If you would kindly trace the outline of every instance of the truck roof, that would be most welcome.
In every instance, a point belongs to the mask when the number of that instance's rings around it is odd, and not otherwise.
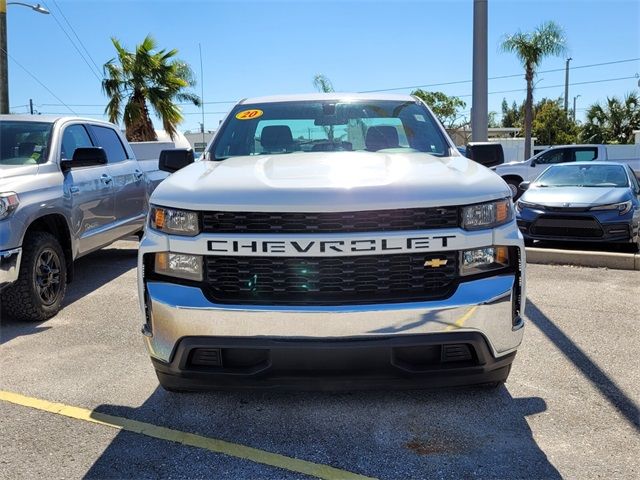
[[[361,100],[383,100],[406,101],[415,101],[415,97],[405,94],[367,93],[354,93],[333,92],[329,93],[312,93],[302,94],[280,95],[257,97],[247,98],[239,102],[239,104],[269,103],[280,102],[307,101],[324,101]]]
[[[67,121],[68,120],[96,123],[109,124],[107,125],[114,126],[111,123],[103,120],[80,117],[81,116],[63,115],[34,115],[24,114],[20,115],[12,114],[0,115],[0,121],[14,121],[37,122],[54,123],[61,120]]]

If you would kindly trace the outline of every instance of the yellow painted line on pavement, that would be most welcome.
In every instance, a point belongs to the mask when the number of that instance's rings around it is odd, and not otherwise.
[[[0,400],[46,412],[122,430],[133,432],[151,437],[178,443],[242,459],[320,478],[332,480],[345,479],[368,479],[372,478],[329,466],[298,459],[235,443],[163,427],[148,423],[97,412],[88,409],[51,402],[6,391],[0,390]]]
[[[445,328],[445,331],[450,331],[452,330],[461,328],[468,319],[475,313],[478,308],[478,306],[474,306],[469,309],[466,313],[459,318],[452,324]]]

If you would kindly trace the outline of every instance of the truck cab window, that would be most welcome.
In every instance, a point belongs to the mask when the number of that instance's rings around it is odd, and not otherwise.
[[[76,149],[82,147],[89,147],[93,146],[90,138],[84,126],[77,124],[76,125],[72,125],[66,128],[63,135],[61,149],[61,158],[66,159],[72,159]]]
[[[104,149],[109,163],[113,163],[120,162],[128,158],[128,156],[117,133],[111,128],[92,125],[91,129],[97,140],[99,146]]]
[[[597,148],[576,148],[573,152],[573,156],[575,161],[579,162],[584,161],[592,161],[596,159],[597,155]]]
[[[536,161],[537,164],[554,164],[566,162],[565,158],[565,154],[564,150],[555,150],[542,154]]]

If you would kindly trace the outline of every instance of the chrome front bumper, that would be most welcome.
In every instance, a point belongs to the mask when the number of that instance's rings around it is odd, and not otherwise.
[[[493,355],[499,357],[514,352],[522,341],[524,323],[521,318],[513,319],[513,300],[515,275],[509,274],[462,283],[450,298],[440,301],[348,306],[312,307],[291,307],[224,305],[211,303],[198,288],[175,284],[151,281],[145,284],[145,301],[147,320],[144,330],[150,355],[160,361],[169,362],[176,346],[182,337],[201,336],[262,338],[315,339],[359,339],[452,332],[479,332],[486,340]]]
[[[0,289],[1,289],[16,281],[18,277],[22,252],[22,248],[16,248],[10,250],[0,251]]]

